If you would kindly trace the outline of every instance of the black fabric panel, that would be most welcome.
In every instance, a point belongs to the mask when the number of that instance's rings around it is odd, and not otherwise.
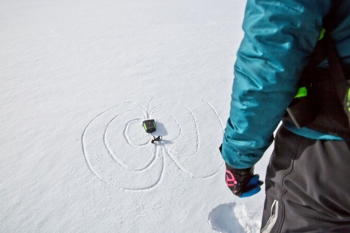
[[[266,191],[267,197],[264,210],[262,226],[265,224],[270,214],[271,203],[275,200],[280,201],[280,208],[278,220],[272,232],[350,232],[350,184],[349,180],[350,168],[350,141],[337,141],[313,140],[296,135],[281,126],[276,136],[275,143],[275,149],[273,153],[267,170],[266,181]]]

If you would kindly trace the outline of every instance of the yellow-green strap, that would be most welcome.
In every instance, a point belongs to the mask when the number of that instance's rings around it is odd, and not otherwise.
[[[326,30],[325,28],[322,28],[320,32],[318,40],[322,40],[325,34]]]
[[[350,88],[348,88],[347,99],[347,104],[346,102],[348,109],[349,113],[350,111]]]
[[[306,97],[308,93],[307,90],[307,88],[305,87],[300,87],[298,90],[298,91],[295,97],[296,98]]]

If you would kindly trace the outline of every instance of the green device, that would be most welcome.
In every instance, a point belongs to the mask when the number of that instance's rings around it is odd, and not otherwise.
[[[147,133],[151,133],[156,131],[156,124],[154,120],[155,119],[151,119],[143,121],[143,126],[145,130]]]

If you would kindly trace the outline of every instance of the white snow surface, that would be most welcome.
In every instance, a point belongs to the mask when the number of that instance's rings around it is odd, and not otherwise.
[[[188,233],[221,232],[259,232],[264,199],[264,191],[250,198],[242,199],[233,196],[225,185],[223,161],[218,150],[228,116],[235,55],[243,34],[241,28],[244,12],[245,0],[167,0],[98,0],[0,0],[0,7],[0,159],[0,232],[8,233],[35,232],[139,232],[143,233],[164,232]],[[151,136],[142,129],[142,121],[149,118],[157,120],[157,131],[153,134],[163,136],[163,141],[151,144]],[[255,169],[263,180],[271,147]]]

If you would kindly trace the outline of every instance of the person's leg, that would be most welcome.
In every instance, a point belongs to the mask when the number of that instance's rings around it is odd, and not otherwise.
[[[266,181],[266,197],[262,223],[262,232],[350,232],[350,176],[348,179],[348,174],[350,174],[350,142],[335,141],[312,140],[293,134],[282,126],[277,133],[275,141],[275,149],[273,153],[267,170]]]

